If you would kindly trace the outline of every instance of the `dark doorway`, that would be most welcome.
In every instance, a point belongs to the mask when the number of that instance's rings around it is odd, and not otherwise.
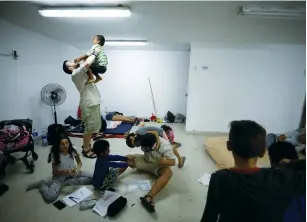
[[[300,123],[299,128],[305,128],[306,126],[306,95],[305,97],[302,113]]]

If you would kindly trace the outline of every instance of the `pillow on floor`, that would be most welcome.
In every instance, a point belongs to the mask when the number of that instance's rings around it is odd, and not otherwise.
[[[217,169],[224,169],[229,168],[234,166],[234,160],[232,154],[232,153],[227,150],[226,143],[228,139],[228,136],[225,136],[221,137],[215,137],[205,138],[205,148],[216,163]],[[258,160],[257,166],[260,167],[270,167],[270,163],[269,158],[267,152],[263,158],[259,159]]]

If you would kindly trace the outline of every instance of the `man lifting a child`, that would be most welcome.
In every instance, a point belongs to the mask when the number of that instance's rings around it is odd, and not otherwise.
[[[94,54],[88,57],[84,63],[80,64],[76,63],[73,61],[64,61],[63,66],[63,71],[66,73],[71,75],[72,80],[80,94],[80,106],[82,114],[81,115],[84,122],[83,147],[82,153],[85,157],[93,159],[97,157],[91,150],[90,143],[93,133],[98,133],[101,127],[101,110],[100,112],[101,97],[100,93],[96,86],[93,82],[88,83],[88,77],[87,72],[93,73],[90,67],[95,60],[96,55]]]

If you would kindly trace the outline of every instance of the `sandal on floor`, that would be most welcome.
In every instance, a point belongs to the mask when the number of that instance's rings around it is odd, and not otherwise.
[[[152,199],[152,197],[147,195],[143,196],[145,197],[140,197],[142,204],[147,210],[151,213],[155,212],[155,206],[153,202],[154,201],[148,201],[147,197],[148,199],[148,197]]]
[[[177,142],[174,144],[176,144],[176,148],[182,147],[181,146],[182,144]]]
[[[179,168],[183,168],[184,165],[186,160],[186,157],[182,157],[182,166],[178,166]]]
[[[93,153],[91,150],[86,151],[85,152],[83,148],[82,152],[83,156],[90,159],[94,159],[97,158],[97,155]],[[90,155],[87,154],[89,153],[92,152]]]

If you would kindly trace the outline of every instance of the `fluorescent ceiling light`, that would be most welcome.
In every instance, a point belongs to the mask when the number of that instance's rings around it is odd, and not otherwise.
[[[241,7],[238,14],[243,15],[259,16],[272,17],[280,17],[289,18],[306,19],[306,9],[304,8],[290,8],[270,7]]]
[[[138,40],[134,41],[130,40],[109,40],[111,41],[107,41],[106,40],[105,45],[110,46],[142,46],[146,45],[147,42],[145,41]]]
[[[44,8],[40,10],[39,11],[40,14],[45,17],[129,17],[131,14],[130,9],[126,7],[82,7],[78,8]]]

